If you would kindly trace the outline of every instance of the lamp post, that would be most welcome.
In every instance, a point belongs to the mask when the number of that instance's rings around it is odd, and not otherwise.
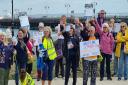
[[[48,14],[48,10],[51,8],[47,5],[45,6],[44,7],[45,11],[46,9],[46,16]]]
[[[96,8],[97,2],[93,2],[92,5],[93,3],[93,7],[94,19],[96,15]]]
[[[12,36],[14,36],[14,29],[13,31],[14,27],[14,4],[13,0],[11,1],[12,7]]]
[[[67,16],[68,18],[69,10],[70,6],[71,8],[70,4],[65,4],[65,6],[67,9]]]

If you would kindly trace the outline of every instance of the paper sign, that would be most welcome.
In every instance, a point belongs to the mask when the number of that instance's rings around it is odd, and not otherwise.
[[[36,46],[42,43],[42,38],[44,35],[44,33],[42,32],[33,32],[33,37],[35,41],[34,46]]]
[[[66,29],[67,32],[70,31],[70,25],[68,25],[67,24]]]
[[[84,58],[87,57],[100,55],[99,41],[100,40],[90,40],[88,41],[80,42],[80,58]]]
[[[21,27],[25,27],[30,26],[28,18],[28,16],[20,16],[19,19],[20,19],[20,23]]]

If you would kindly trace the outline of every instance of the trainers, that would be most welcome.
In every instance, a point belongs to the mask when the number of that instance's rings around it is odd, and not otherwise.
[[[55,77],[55,80],[59,79],[57,78],[59,77]]]
[[[65,80],[65,77],[62,77],[63,80]]]
[[[122,80],[120,79],[122,78],[118,78],[118,81]]]

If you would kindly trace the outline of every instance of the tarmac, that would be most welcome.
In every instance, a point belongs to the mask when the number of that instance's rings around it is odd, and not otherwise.
[[[112,81],[108,80],[107,80],[105,77],[103,81],[99,81],[99,78],[97,78],[96,85],[128,85],[128,80],[126,81],[125,79],[124,81],[122,77],[122,80],[118,81],[116,77],[112,78],[113,80]],[[60,78],[56,79],[55,78],[52,82],[52,85],[64,85],[64,80]],[[82,78],[78,78],[77,80],[77,84],[75,85],[83,85],[83,79]],[[9,84],[7,85],[15,85],[15,81],[13,80],[9,80]],[[41,81],[36,81],[35,79],[35,85],[41,85]],[[72,78],[69,79],[69,84],[67,85],[72,85]],[[90,85],[90,77],[88,80],[88,85]],[[45,85],[49,85],[47,83],[47,80]]]

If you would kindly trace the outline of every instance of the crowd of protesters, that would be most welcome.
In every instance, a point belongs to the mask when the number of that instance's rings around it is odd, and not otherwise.
[[[91,73],[91,76],[90,85],[96,85],[96,80],[98,68],[98,62],[100,65],[100,81],[103,81],[105,77],[107,77],[107,80],[112,81],[112,76],[117,76],[119,81],[121,80],[124,75],[124,80],[128,80],[128,28],[127,23],[123,22],[120,23],[120,27],[118,32],[114,30],[118,29],[116,27],[114,18],[113,18],[108,21],[106,21],[105,16],[105,11],[101,10],[98,15],[98,19],[94,18],[84,21],[86,22],[81,22],[78,17],[71,21],[73,22],[67,22],[66,16],[63,15],[60,19],[60,21],[56,27],[55,28],[57,38],[56,42],[52,37],[52,30],[50,26],[45,26],[43,22],[40,22],[38,27],[39,31],[37,32],[41,32],[44,34],[43,35],[37,45],[35,45],[35,41],[33,36],[30,36],[29,30],[24,27],[21,27],[18,32],[17,37],[13,37],[13,35],[12,30],[8,29],[4,32],[0,32],[0,85],[8,85],[9,74],[11,67],[11,65],[15,64],[15,84],[18,85],[35,85],[35,83],[31,76],[33,65],[34,59],[34,55],[36,55],[37,59],[37,81],[42,81],[42,85],[45,85],[45,81],[48,80],[48,85],[52,85],[54,65],[55,65],[55,80],[61,77],[64,81],[65,79],[64,85],[68,85],[69,78],[72,72],[73,81],[72,85],[77,85],[77,71],[81,64],[80,63],[82,60],[83,70],[83,85],[87,85],[88,79]],[[100,44],[99,46],[101,54],[100,55],[103,59],[99,62],[97,61],[99,55],[96,56],[90,56],[83,58],[80,59],[80,48],[79,43],[83,41],[96,40],[98,39]],[[114,64],[113,66],[114,70],[112,74],[111,69],[111,62],[113,60]],[[105,71],[106,72],[106,76],[105,75]]]

